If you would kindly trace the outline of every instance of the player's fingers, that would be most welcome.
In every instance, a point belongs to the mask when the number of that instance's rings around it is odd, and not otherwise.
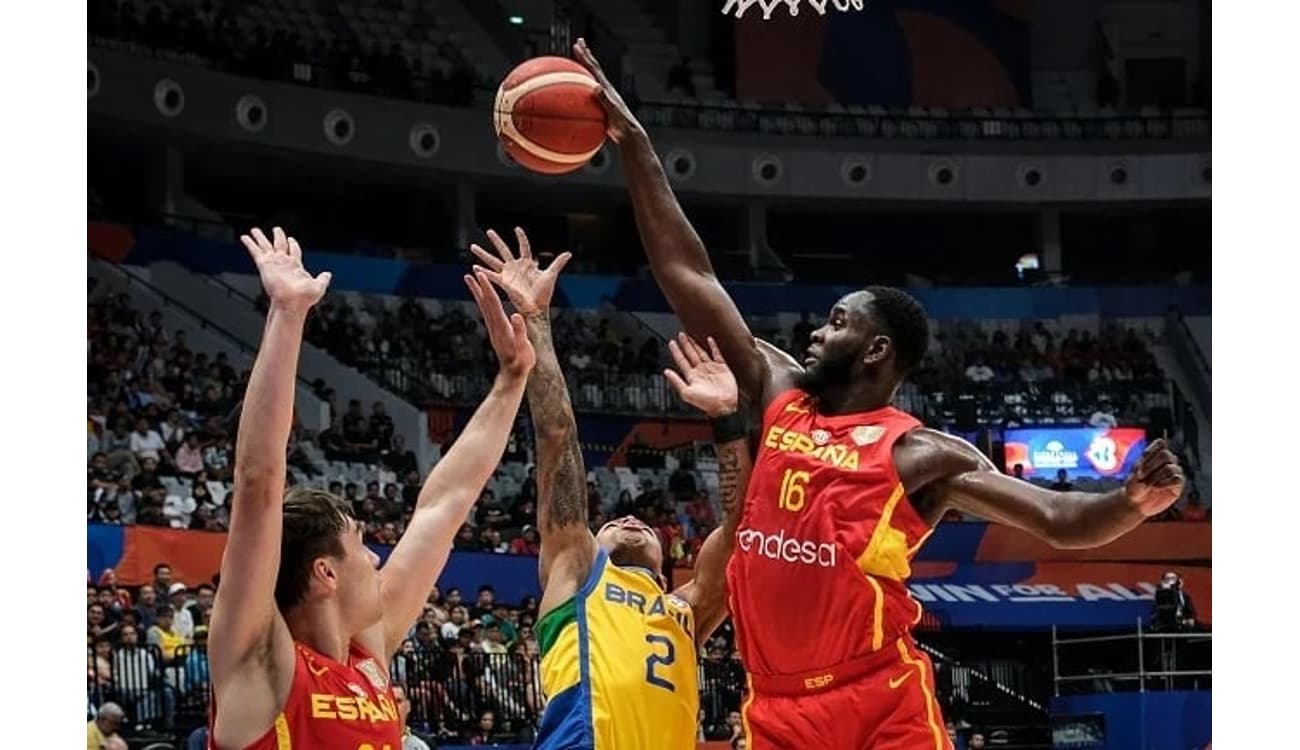
[[[1175,484],[1178,480],[1179,476],[1184,472],[1177,467],[1162,467],[1153,473],[1147,479],[1147,484],[1158,487],[1163,487]]]
[[[493,244],[497,250],[502,261],[511,261],[515,259],[513,254],[509,247],[501,237],[494,230],[490,229],[486,232],[489,239]]]
[[[316,276],[315,279],[319,287],[322,294],[327,290],[331,280],[332,280],[332,273],[328,271],[325,271]]]
[[[682,351],[682,350],[676,339],[670,339],[668,343],[670,354],[677,369],[684,373],[688,373],[690,369],[690,365]]]
[[[526,323],[522,315],[516,312],[510,316],[510,323],[513,335],[513,340],[516,344],[527,339]]]
[[[504,265],[500,258],[488,252],[477,244],[471,244],[470,249],[473,254],[489,268],[495,270],[499,270]]]
[[[288,237],[287,241],[288,253],[294,258],[301,261],[302,257],[302,251],[300,246],[296,239],[292,237]]]
[[[691,367],[697,367],[701,362],[697,348],[693,340],[683,332],[678,334],[678,340],[685,356]]]
[[[491,331],[495,331],[498,336],[506,331],[508,324],[502,303],[495,289],[480,271],[476,276],[481,290],[481,305],[485,319],[489,326]]]
[[[501,273],[487,269],[477,265],[473,265],[472,272],[477,276],[483,276],[504,289],[505,289],[505,281],[504,277]]]
[[[263,252],[268,252],[273,249],[271,243],[260,228],[254,227],[251,231],[251,235]]]
[[[1140,478],[1144,478],[1152,471],[1160,465],[1166,462],[1164,456],[1171,455],[1168,451],[1163,449],[1164,444],[1162,440],[1157,440],[1144,452],[1139,461],[1136,470]]]
[[[248,235],[241,235],[240,240],[256,263],[264,253],[258,243],[253,238]]]
[[[571,252],[564,251],[554,259],[547,270],[548,273],[559,274],[573,257]]]
[[[286,235],[283,229],[277,226],[273,228],[273,248],[278,252],[288,254],[288,248]]]
[[[701,363],[706,363],[712,360],[708,351],[703,347],[692,337],[688,336],[684,336],[690,351],[697,361]]]
[[[665,378],[678,394],[684,399],[689,386],[680,376],[677,372],[671,369],[665,369],[663,372]]]
[[[724,362],[720,349],[715,339],[710,335],[707,340],[713,360],[717,362]]]
[[[466,274],[463,278],[473,297],[477,305],[482,309],[481,295],[476,278],[472,275]]]
[[[529,259],[532,258],[530,242],[525,232],[522,228],[517,226],[514,229],[519,248],[520,257]]]

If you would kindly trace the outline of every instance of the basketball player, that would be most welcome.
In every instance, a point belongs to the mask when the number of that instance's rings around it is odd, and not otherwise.
[[[540,750],[638,750],[642,748],[694,748],[698,715],[697,648],[726,617],[725,568],[735,534],[740,498],[750,467],[743,422],[739,420],[736,383],[713,342],[711,354],[684,336],[669,345],[680,375],[668,370],[667,377],[684,400],[703,411],[712,419],[719,460],[724,525],[710,534],[700,551],[693,581],[667,594],[662,576],[663,553],[657,533],[631,515],[606,523],[594,537],[588,527],[585,472],[567,388],[552,344],[548,309],[558,274],[571,257],[564,252],[543,272],[532,257],[527,237],[518,228],[519,258],[496,233],[488,233],[499,255],[471,248],[488,268],[475,271],[500,286],[527,321],[527,332],[539,359],[526,390],[537,439],[538,527],[541,533],[540,574],[543,592],[536,629],[542,653],[542,685],[548,701],[534,747]]]
[[[761,432],[727,580],[738,645],[752,684],[742,714],[751,750],[782,748],[951,748],[935,698],[932,667],[909,635],[922,612],[905,587],[912,558],[946,510],[952,508],[1024,530],[1058,547],[1081,548],[1105,545],[1171,505],[1182,492],[1185,477],[1162,439],[1149,446],[1123,488],[1104,494],[1049,491],[999,473],[985,456],[964,440],[922,427],[916,419],[890,405],[899,384],[920,361],[928,343],[927,314],[911,296],[893,287],[866,287],[835,302],[801,362],[753,337],[739,311],[715,275],[706,250],[678,204],[645,131],[611,85],[583,40],[574,53],[599,79],[611,137],[618,143],[637,223],[656,280],[689,336],[714,338],[737,379],[742,400],[761,409]]]
[[[304,269],[298,243],[276,227],[270,240],[259,229],[241,238],[255,262],[270,304],[264,336],[248,385],[239,425],[230,527],[211,624],[210,665],[214,691],[210,746],[222,749],[400,750],[403,734],[388,675],[388,662],[419,613],[449,554],[453,536],[501,458],[535,358],[518,315],[508,320],[494,291],[468,276],[465,280],[478,303],[501,366],[494,385],[455,444],[426,479],[406,532],[380,572],[377,556],[362,543],[362,528],[342,499],[320,490],[298,488],[285,495],[286,450],[293,410],[297,365],[306,315],[327,290],[330,273],[313,277]]]

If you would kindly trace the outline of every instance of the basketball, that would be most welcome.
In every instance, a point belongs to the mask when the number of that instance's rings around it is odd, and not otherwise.
[[[494,107],[494,128],[505,149],[516,162],[533,171],[546,174],[563,174],[576,170],[589,161],[603,144],[607,125],[606,114],[596,97],[597,82],[583,66],[569,59],[553,56],[543,56],[526,61],[509,73],[498,90]]]

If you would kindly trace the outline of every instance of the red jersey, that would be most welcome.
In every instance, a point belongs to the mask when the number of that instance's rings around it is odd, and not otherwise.
[[[295,642],[295,671],[289,695],[284,707],[269,730],[243,750],[402,750],[402,727],[388,677],[388,669],[354,642],[350,647],[346,665],[340,663],[302,643]],[[211,727],[215,722],[216,710],[215,701],[209,727],[209,750],[217,750],[211,735]]]
[[[922,609],[906,590],[911,558],[931,530],[909,503],[891,457],[895,440],[921,424],[913,417],[893,407],[835,416],[819,415],[810,396],[799,389],[781,393],[765,410],[761,438],[732,555],[727,566],[729,601],[736,628],[737,645],[747,670],[756,675],[790,675],[833,666],[889,648],[919,620]]]

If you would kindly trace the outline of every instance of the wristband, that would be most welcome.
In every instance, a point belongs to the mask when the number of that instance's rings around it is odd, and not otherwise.
[[[737,411],[710,419],[715,443],[721,444],[748,437],[748,421],[747,416],[743,411],[738,409]]]

